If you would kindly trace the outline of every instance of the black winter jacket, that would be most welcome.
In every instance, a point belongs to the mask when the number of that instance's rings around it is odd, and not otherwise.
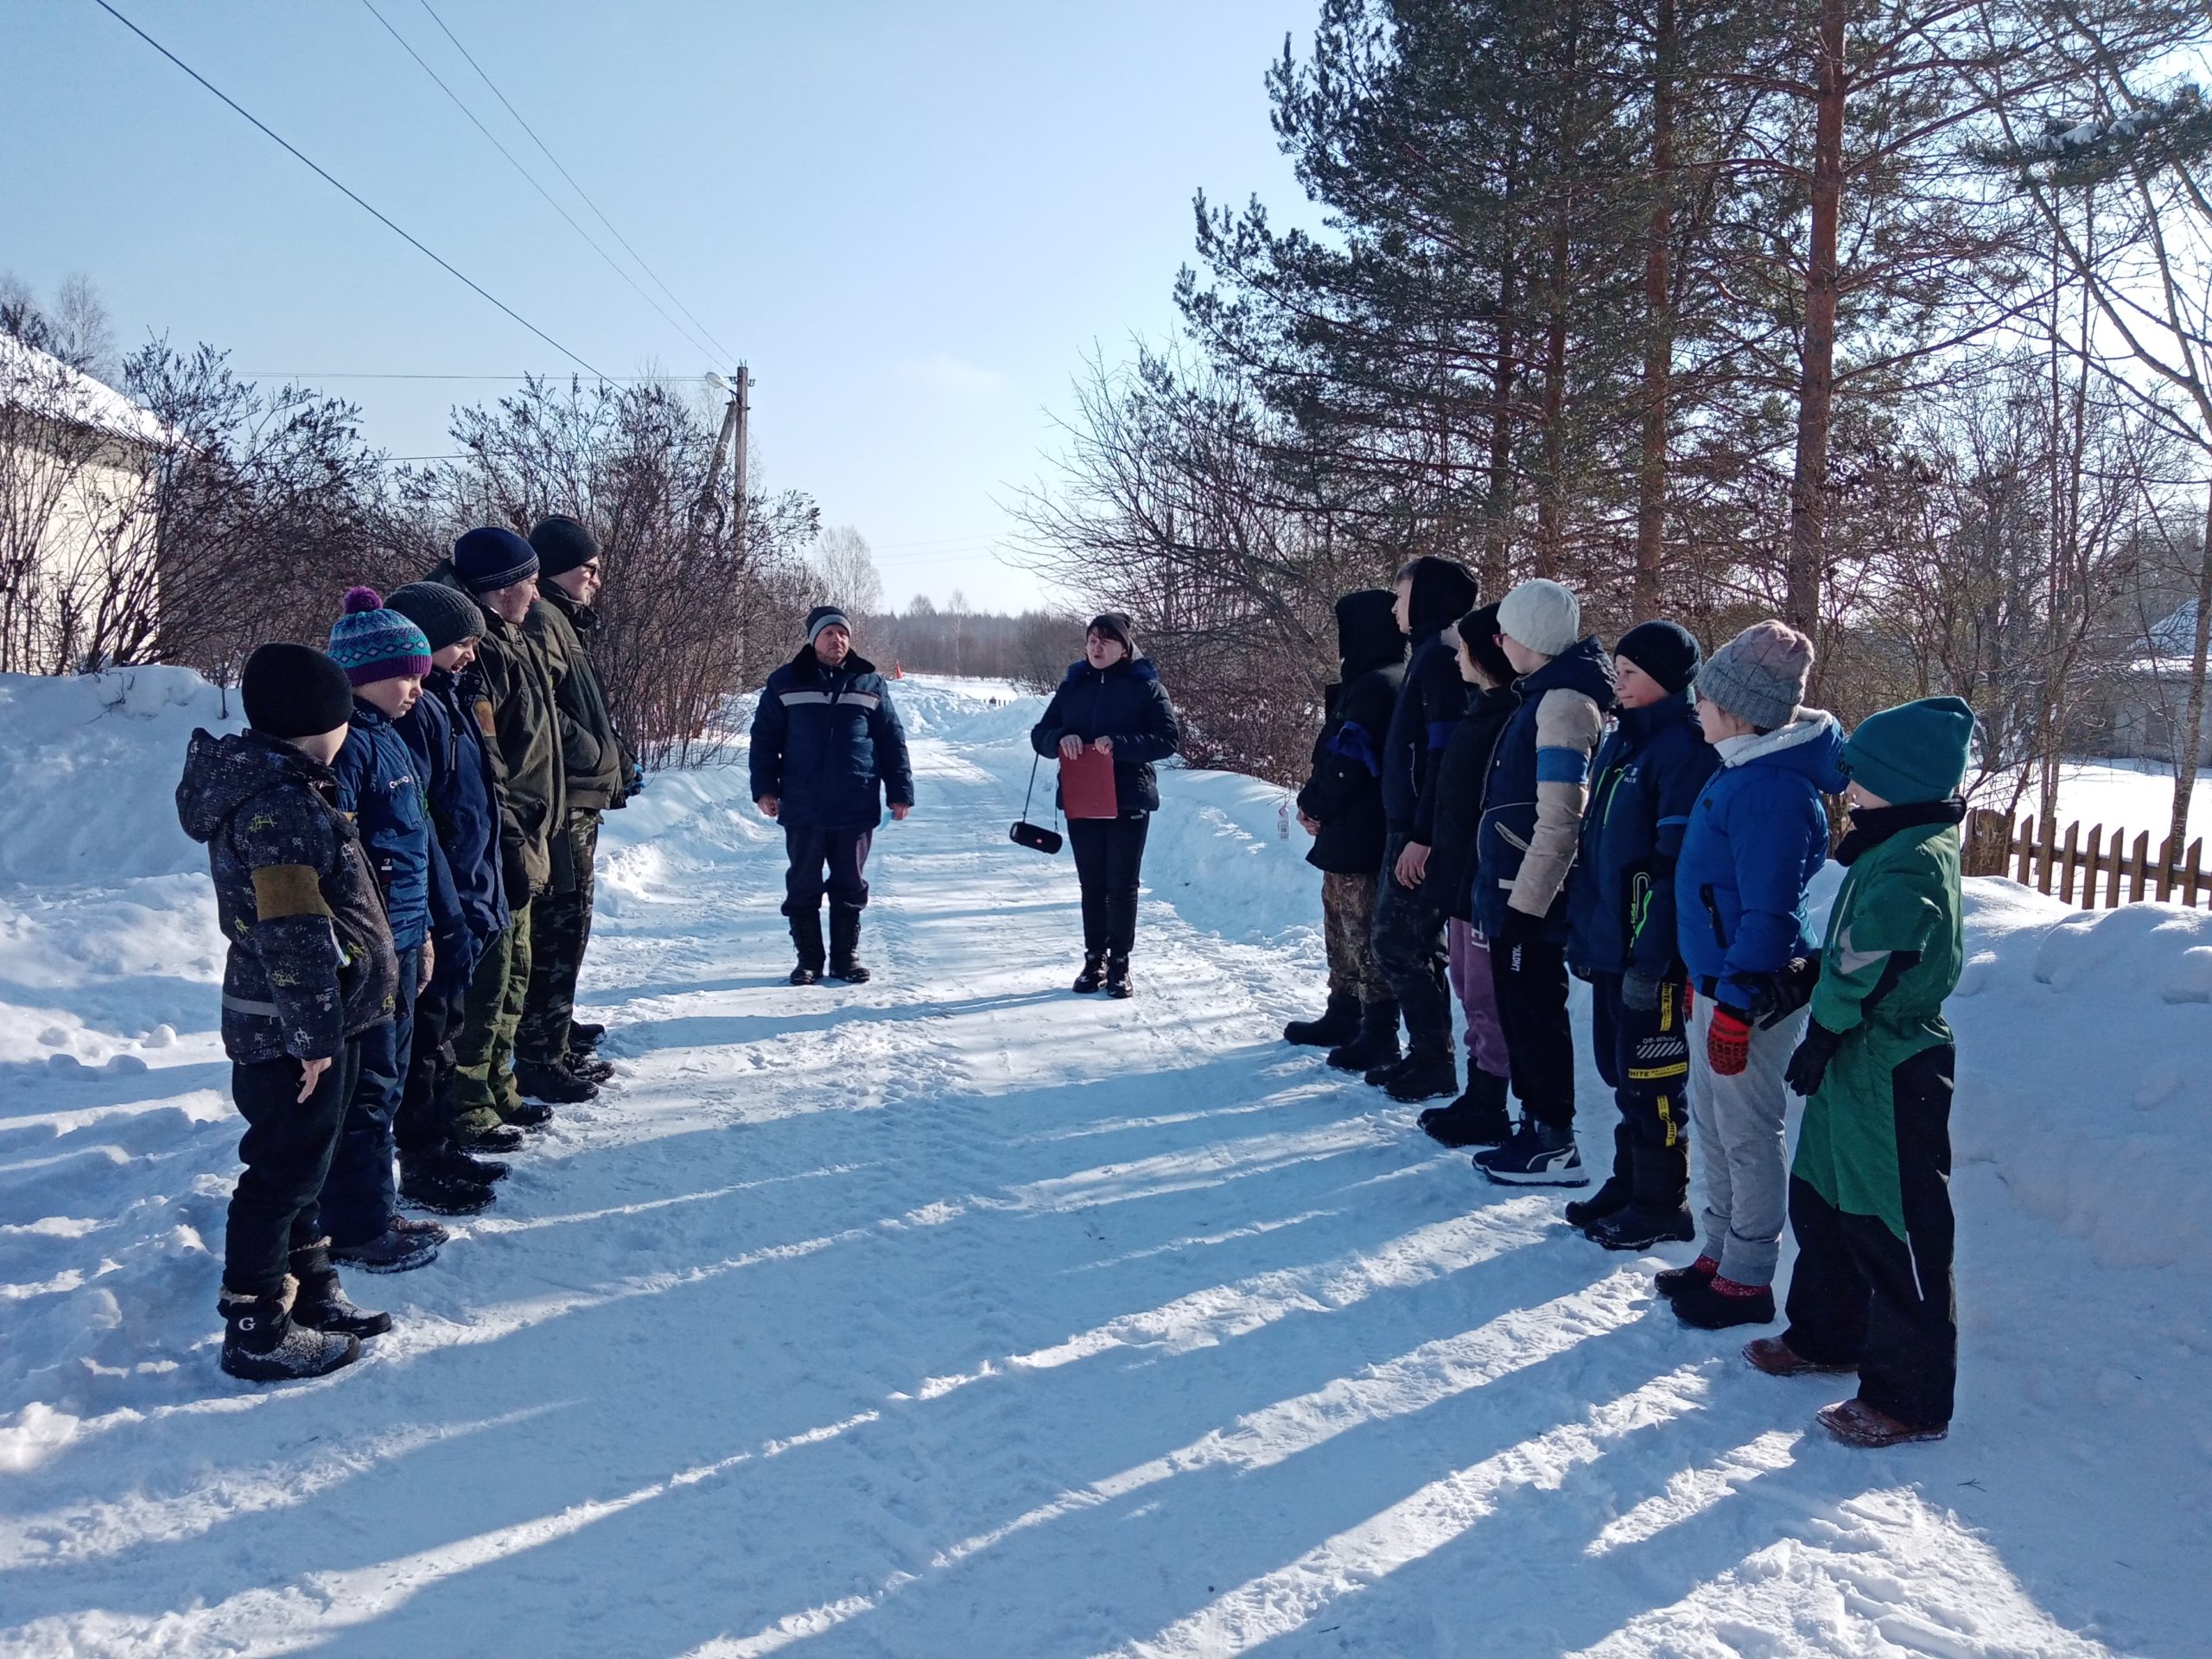
[[[580,605],[556,586],[548,583],[525,619],[524,630],[544,658],[553,683],[561,739],[567,804],[569,810],[612,810],[625,805],[633,761],[629,749],[616,729],[590,648],[600,622],[591,609]]]
[[[1122,817],[1135,817],[1159,810],[1160,803],[1154,763],[1173,756],[1180,741],[1179,723],[1166,690],[1148,659],[1123,658],[1107,670],[1093,670],[1086,659],[1072,664],[1031,734],[1032,748],[1041,757],[1052,759],[1063,737],[1073,734],[1089,742],[1103,736],[1111,740],[1116,794]]]
[[[1415,642],[1385,741],[1382,758],[1382,795],[1389,835],[1426,843],[1433,832],[1434,779],[1440,754],[1468,708],[1471,689],[1459,674],[1456,650],[1441,641],[1439,632],[1474,607],[1479,589],[1473,575],[1454,562],[1427,556],[1418,561],[1412,579],[1409,608],[1410,638]]]
[[[1693,806],[1719,763],[1719,753],[1703,739],[1690,698],[1678,695],[1643,709],[1624,709],[1597,755],[1568,894],[1570,963],[1581,974],[1620,974],[1630,969],[1652,980],[1680,977],[1681,969],[1678,939],[1675,871]]]
[[[1298,810],[1320,825],[1306,861],[1329,874],[1373,875],[1381,868],[1387,835],[1381,794],[1381,752],[1405,673],[1407,643],[1392,614],[1393,594],[1376,588],[1344,594],[1335,603],[1341,681],[1327,689],[1326,717],[1315,744],[1309,779],[1298,796]]]
[[[912,805],[913,782],[904,729],[885,681],[871,662],[852,652],[834,671],[823,664],[810,644],[771,674],[759,700],[751,734],[750,781],[753,798],[778,798],[781,824],[836,830],[873,830],[880,825],[885,804]]]
[[[435,670],[426,677],[423,696],[396,727],[423,771],[434,827],[474,958],[512,921],[500,867],[500,814],[496,764],[487,752],[475,712],[481,692],[473,668],[457,673]]]
[[[208,847],[220,929],[228,945],[222,994],[221,1033],[227,1055],[238,1064],[334,1058],[349,1038],[392,1019],[399,989],[397,963],[383,903],[355,827],[335,806],[334,774],[292,745],[250,731],[216,738],[202,729],[193,734],[176,798],[180,821],[188,836]]]
[[[1472,706],[1454,730],[1443,752],[1438,770],[1431,852],[1420,893],[1424,901],[1449,917],[1472,922],[1472,893],[1477,845],[1490,771],[1497,741],[1517,705],[1510,685],[1487,691],[1471,687]]]

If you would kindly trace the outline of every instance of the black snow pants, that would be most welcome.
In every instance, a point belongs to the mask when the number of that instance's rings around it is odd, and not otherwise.
[[[1627,1008],[1621,1000],[1622,975],[1592,975],[1593,1044],[1599,1074],[1614,1092],[1620,1119],[1616,1127],[1613,1178],[1639,1207],[1671,1211],[1684,1204],[1688,1184],[1688,1070],[1687,981],[1662,982],[1657,1007],[1649,1012]]]
[[[1567,1007],[1569,985],[1564,945],[1544,940],[1513,943],[1492,940],[1491,951],[1493,982],[1510,1063],[1512,1087],[1526,1114],[1550,1128],[1570,1129],[1574,1114],[1574,1047]]]
[[[1141,814],[1112,818],[1068,820],[1067,833],[1079,881],[1086,957],[1128,957],[1134,946],[1141,864],[1148,833],[1149,816]]]
[[[1860,1401],[1915,1428],[1947,1427],[1953,1414],[1957,1365],[1957,1328],[1953,1269],[1955,1218],[1948,1189],[1951,1163],[1948,1123],[1955,1063],[1955,1047],[1944,1044],[1914,1055],[1892,1072],[1897,1165],[1905,1233],[1901,1238],[1880,1217],[1842,1212],[1808,1182],[1793,1175],[1789,1186],[1789,1218],[1799,1251],[1785,1305],[1789,1324],[1783,1338],[1798,1355],[1822,1364],[1857,1365]]]
[[[305,1103],[297,1099],[302,1077],[302,1062],[290,1058],[232,1066],[233,1102],[248,1125],[238,1150],[243,1165],[229,1207],[225,1246],[225,1288],[242,1296],[282,1296],[291,1253],[323,1237],[318,1202],[362,1069],[362,1043],[358,1036],[346,1042]]]

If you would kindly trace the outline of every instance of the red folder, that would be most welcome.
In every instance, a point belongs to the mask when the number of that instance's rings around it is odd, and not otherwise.
[[[1120,815],[1112,755],[1088,747],[1072,761],[1063,756],[1059,763],[1063,810],[1070,820],[1114,818]]]

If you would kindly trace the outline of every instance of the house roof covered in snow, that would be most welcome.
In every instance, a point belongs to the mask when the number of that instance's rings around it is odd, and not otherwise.
[[[64,424],[89,429],[127,442],[153,447],[167,442],[168,430],[158,417],[135,401],[50,354],[5,333],[0,333],[0,402]]]

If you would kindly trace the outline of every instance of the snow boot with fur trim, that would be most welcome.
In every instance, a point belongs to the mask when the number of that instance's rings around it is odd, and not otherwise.
[[[348,1333],[320,1332],[296,1323],[289,1312],[296,1285],[288,1280],[284,1294],[270,1297],[248,1296],[224,1287],[217,1306],[226,1323],[219,1364],[226,1374],[250,1382],[280,1382],[321,1376],[354,1362],[360,1355],[360,1341]]]

